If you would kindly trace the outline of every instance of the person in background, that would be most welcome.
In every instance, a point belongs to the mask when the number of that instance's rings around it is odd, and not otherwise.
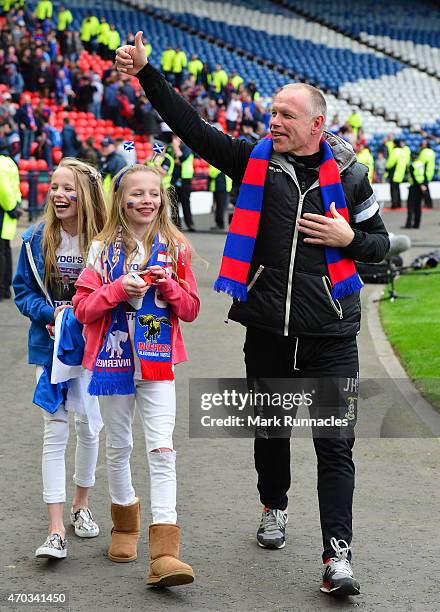
[[[422,202],[424,199],[425,205],[428,209],[433,207],[432,200],[430,193],[429,184],[433,179],[435,170],[435,157],[436,159],[435,151],[430,147],[430,141],[424,140],[421,145],[421,149],[419,153],[418,159],[424,164],[425,175],[424,180],[424,185],[427,189],[422,190]]]
[[[103,186],[105,194],[108,195],[110,188],[110,183],[113,178],[120,170],[126,166],[126,161],[116,150],[115,142],[112,137],[106,136],[101,140],[101,153],[100,170],[103,177]]]
[[[386,159],[383,151],[378,150],[375,163],[375,167],[376,183],[385,183],[384,179],[386,170]]]
[[[77,136],[74,126],[70,124],[70,121],[68,117],[65,117],[63,121],[63,128],[61,133],[62,145],[62,153],[63,157],[71,157],[75,158],[79,155],[81,148],[81,144]]]
[[[347,123],[352,129],[354,137],[354,141],[356,142],[358,134],[358,132],[362,125],[362,117],[358,111],[357,109],[353,108],[351,113],[347,120]]]
[[[404,180],[408,163],[407,153],[404,149],[400,140],[396,139],[394,142],[394,146],[391,151],[386,163],[386,168],[388,175],[388,179],[390,183],[391,205],[393,209],[401,208],[401,200],[400,185]]]
[[[173,82],[174,86],[180,89],[183,81],[184,70],[187,66],[187,58],[185,52],[179,48],[175,48],[175,54],[173,58],[172,68]]]
[[[373,182],[374,170],[374,160],[370,150],[366,145],[359,143],[356,149],[356,155],[358,162],[364,164],[368,169],[368,178],[371,184]]]
[[[172,145],[175,163],[172,178],[172,182],[175,188],[178,199],[181,205],[184,219],[188,232],[196,232],[193,220],[190,201],[191,195],[191,188],[192,178],[194,174],[194,155],[191,149],[178,137],[173,134]]]
[[[11,298],[12,270],[12,256],[10,242],[14,238],[16,229],[17,221],[21,214],[20,206],[21,202],[20,181],[18,167],[11,157],[11,153],[4,138],[0,138],[0,174],[1,178],[0,183],[0,301]]]
[[[420,225],[422,211],[421,206],[423,192],[426,190],[425,179],[425,164],[417,155],[414,151],[411,155],[411,161],[408,167],[408,175],[410,186],[409,186],[407,206],[407,218],[406,223],[403,229],[418,229]]]
[[[161,68],[164,75],[167,80],[171,82],[172,80],[172,73],[174,58],[177,52],[171,46],[167,46],[165,50],[163,51],[161,59]]]

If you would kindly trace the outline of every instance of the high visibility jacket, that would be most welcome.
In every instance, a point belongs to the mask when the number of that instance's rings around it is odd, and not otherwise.
[[[388,171],[392,171],[392,181],[396,183],[401,183],[404,179],[407,166],[407,152],[401,147],[397,147],[395,146],[392,150],[386,164],[386,168]]]
[[[0,213],[2,217],[1,233],[0,237],[5,240],[12,240],[15,235],[17,220],[8,215],[8,211],[12,211],[21,202],[20,181],[18,167],[12,159],[7,156],[0,155],[0,175],[2,178],[0,182]]]
[[[356,155],[358,161],[368,167],[368,178],[371,184],[373,182],[374,168],[374,160],[372,154],[368,148],[364,148],[359,152]]]
[[[212,79],[214,86],[215,92],[220,93],[223,88],[227,85],[228,81],[228,77],[226,72],[222,69],[219,70],[212,73]]]
[[[109,49],[109,50],[114,51],[120,46],[120,36],[117,30],[110,30],[108,34],[107,45]]]
[[[347,122],[352,128],[355,135],[357,135],[359,129],[362,125],[362,118],[360,114],[358,113],[352,113],[347,120]]]
[[[414,182],[418,184],[422,184],[425,179],[425,165],[419,156],[419,158],[413,161],[410,165],[412,169],[414,176],[414,180],[410,171],[409,173],[409,180],[410,184],[414,184]]]
[[[173,49],[167,49],[162,53],[161,64],[162,71],[166,72],[170,72],[172,69],[174,57],[176,55],[176,51]]]
[[[40,0],[37,5],[35,12],[36,16],[39,20],[50,19],[53,13],[53,6],[51,0]]]
[[[235,90],[238,90],[239,86],[244,82],[243,78],[237,74],[238,75],[233,76],[231,79],[232,84]]]
[[[90,41],[92,37],[93,25],[90,19],[84,19],[81,25],[80,36],[81,41],[86,42],[90,42]]]
[[[433,179],[435,170],[435,153],[433,149],[428,147],[421,150],[419,154],[418,159],[423,162],[425,169],[426,180],[430,181]]]
[[[100,26],[97,41],[98,43],[106,46],[108,42],[108,35],[110,31],[110,27],[109,23],[105,22],[101,23],[100,22]]]
[[[409,146],[407,145],[406,144],[403,148],[404,151],[406,156],[406,163],[407,167],[408,167],[411,161],[411,150]]]
[[[193,162],[194,158],[194,154],[190,154],[181,164],[181,178],[184,179],[190,179],[193,177],[194,173],[194,167]]]
[[[162,184],[167,190],[170,186],[172,181],[172,176],[174,171],[175,163],[173,156],[167,153],[163,153],[162,155],[154,157],[155,159],[147,162],[147,165],[155,167],[162,167],[166,161],[166,165],[169,165],[165,175],[162,176]]]
[[[150,43],[146,43],[148,44],[144,45],[146,53],[147,58],[149,57],[152,51],[152,45]]]
[[[172,68],[172,72],[176,74],[180,74],[187,65],[187,59],[186,55],[184,51],[180,51],[177,53],[175,53],[173,60]]]
[[[92,15],[90,18],[91,28],[91,36],[94,37],[94,36],[98,36],[100,31],[100,25],[101,25],[99,20],[96,16]]]
[[[211,165],[210,164],[208,173],[210,179],[209,191],[213,192],[217,191],[216,187],[217,179],[220,174],[222,174],[220,170]],[[224,174],[223,175],[225,178],[226,192],[231,192],[233,183],[231,178]]]
[[[203,69],[203,63],[198,59],[194,60],[191,60],[188,64],[188,71],[189,73],[197,78],[198,74],[200,74]]]
[[[389,158],[390,155],[392,150],[395,148],[395,145],[393,141],[391,140],[389,140],[385,142],[385,146],[387,150],[387,157]]]
[[[72,22],[73,21],[73,17],[71,11],[67,9],[63,10],[65,11],[61,11],[58,13],[58,17],[57,30],[60,32],[64,32],[67,28]]]

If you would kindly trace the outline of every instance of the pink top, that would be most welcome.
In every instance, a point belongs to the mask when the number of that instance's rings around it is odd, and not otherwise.
[[[127,301],[129,297],[122,284],[122,276],[108,284],[103,284],[101,274],[86,267],[81,273],[75,284],[76,293],[73,299],[74,314],[79,322],[84,324],[85,347],[82,365],[89,370],[93,369],[111,320],[111,312],[119,303]],[[190,265],[190,258],[185,257],[185,283],[181,284],[169,277],[166,282],[160,284],[161,298],[170,304],[172,328],[171,338],[172,352],[172,363],[176,364],[187,360],[187,355],[178,319],[188,322],[195,320],[199,313],[200,305],[196,281]]]

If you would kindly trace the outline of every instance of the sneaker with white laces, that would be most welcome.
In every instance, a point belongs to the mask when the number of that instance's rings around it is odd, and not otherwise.
[[[360,595],[360,587],[359,583],[354,577],[350,562],[348,559],[348,554],[350,548],[345,540],[338,540],[332,537],[330,543],[337,556],[328,559],[324,565],[322,584],[320,590],[324,593],[339,596]]]
[[[75,533],[78,536],[82,538],[92,538],[98,536],[99,532],[99,528],[97,524],[94,520],[91,511],[87,508],[81,508],[75,511],[71,508],[70,517],[71,525],[74,527]]]
[[[264,507],[263,510],[260,525],[257,534],[257,542],[262,547],[272,549],[279,549],[285,547],[285,528],[288,521],[288,517],[287,512],[283,510]]]
[[[61,559],[66,557],[67,553],[67,540],[62,538],[58,533],[53,533],[48,536],[42,546],[38,547],[35,553],[35,557],[42,558],[57,559]]]

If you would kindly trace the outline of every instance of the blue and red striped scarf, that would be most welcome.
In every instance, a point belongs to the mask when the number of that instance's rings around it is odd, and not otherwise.
[[[228,294],[242,301],[247,301],[247,278],[252,258],[259,225],[264,193],[265,178],[272,151],[272,138],[266,138],[254,146],[246,168],[232,220],[226,240],[219,276],[215,282],[214,290]],[[349,222],[349,217],[338,168],[330,146],[323,138],[320,144],[322,157],[319,169],[319,182],[325,217],[333,217],[329,207],[334,203],[339,213]],[[361,289],[363,284],[356,270],[354,261],[343,256],[341,248],[325,246],[325,253],[329,276],[332,284],[332,299],[341,298]]]

